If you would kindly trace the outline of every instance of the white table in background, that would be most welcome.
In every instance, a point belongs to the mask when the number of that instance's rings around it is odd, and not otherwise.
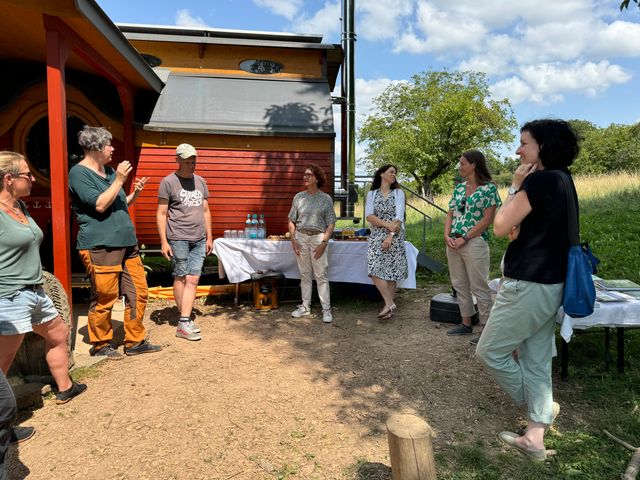
[[[214,253],[218,256],[219,264],[225,270],[220,272],[223,279],[225,274],[231,283],[239,283],[250,279],[252,273],[271,270],[280,272],[287,278],[296,279],[300,278],[295,256],[290,241],[218,238],[214,242]],[[328,247],[329,263],[328,276],[330,282],[340,282],[366,284],[373,283],[367,275],[367,266],[366,257],[368,242],[364,241],[336,241],[330,240]],[[418,249],[409,242],[405,242],[408,264],[408,276],[406,280],[398,283],[399,288],[416,289],[416,281],[415,277]]]
[[[563,379],[567,379],[568,359],[568,344],[573,336],[574,330],[585,330],[591,328],[603,327],[605,331],[605,361],[607,369],[609,365],[609,346],[610,342],[609,333],[609,328],[616,328],[617,338],[617,368],[620,373],[624,373],[624,328],[633,327],[640,327],[640,301],[608,302],[597,302],[596,307],[593,314],[587,317],[575,319],[570,317],[560,308],[557,315],[557,323],[561,324],[560,332],[562,339],[561,362],[561,375]]]

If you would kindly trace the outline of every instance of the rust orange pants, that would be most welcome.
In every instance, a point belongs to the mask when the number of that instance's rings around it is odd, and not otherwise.
[[[111,319],[111,310],[119,296],[125,296],[124,326],[125,336],[124,343],[127,348],[144,340],[146,332],[143,321],[148,295],[148,288],[138,246],[124,248],[96,248],[89,250],[78,250],[91,282],[91,297],[88,315],[88,326],[89,340],[97,350],[109,344],[113,337],[113,329]]]

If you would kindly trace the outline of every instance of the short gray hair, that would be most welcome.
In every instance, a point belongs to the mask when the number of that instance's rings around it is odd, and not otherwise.
[[[78,142],[84,151],[101,151],[106,145],[110,143],[113,137],[111,133],[104,127],[93,127],[85,125],[83,129],[78,134]]]

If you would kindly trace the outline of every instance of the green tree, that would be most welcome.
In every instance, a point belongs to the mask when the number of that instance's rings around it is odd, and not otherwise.
[[[612,124],[605,128],[599,128],[592,125],[588,128],[575,127],[580,124],[584,125],[590,122],[571,121],[572,126],[577,130],[581,140],[581,150],[572,168],[573,173],[592,173],[597,174],[618,171],[628,171],[640,169],[640,124],[628,125]]]
[[[366,166],[372,169],[386,163],[392,163],[398,166],[401,175],[408,174],[413,178],[424,196],[431,197],[434,182],[442,176],[451,178],[452,171],[463,151],[470,148],[478,148],[486,154],[495,156],[500,145],[514,141],[513,131],[517,125],[512,109],[507,99],[491,100],[485,74],[476,72],[448,72],[428,71],[413,76],[411,81],[392,84],[380,95],[374,99],[375,112],[367,117],[360,131],[360,139],[366,142]]]
[[[623,0],[620,6],[620,10],[627,9],[630,3],[630,0]],[[638,6],[639,8],[640,6],[639,0],[633,0]]]

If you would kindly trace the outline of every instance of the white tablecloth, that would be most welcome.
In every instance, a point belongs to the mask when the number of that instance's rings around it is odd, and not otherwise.
[[[219,238],[214,241],[214,252],[223,266],[227,277],[231,283],[237,283],[248,280],[253,272],[270,270],[282,272],[286,278],[300,279],[294,252],[290,241],[255,240]],[[367,275],[366,254],[368,245],[366,241],[335,241],[331,240],[328,245],[329,253],[329,263],[328,276],[330,281],[351,283],[372,284],[371,279]],[[418,251],[410,242],[405,242],[409,274],[407,279],[398,283],[398,288],[416,288],[416,282],[415,275]]]
[[[587,317],[576,319],[570,317],[564,314],[562,308],[558,311],[557,322],[561,324],[561,336],[567,343],[571,340],[574,330],[582,330],[597,327],[625,327],[640,326],[640,301],[635,301],[613,302],[597,302],[596,307],[593,314]]]

